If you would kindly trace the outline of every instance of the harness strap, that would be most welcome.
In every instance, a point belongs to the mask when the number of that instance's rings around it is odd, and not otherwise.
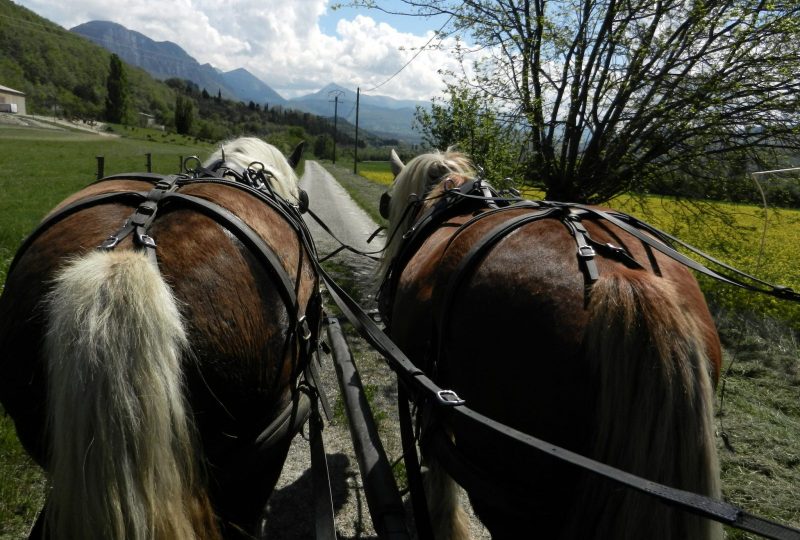
[[[315,539],[320,540],[336,540],[335,516],[328,464],[322,434],[324,425],[318,409],[321,400],[326,415],[330,415],[329,405],[320,385],[320,379],[314,368],[314,359],[310,358],[304,372],[305,381],[298,388],[299,396],[309,401],[308,421],[309,431],[309,447],[311,464],[312,492],[315,521]],[[294,433],[301,427],[303,422],[299,422]]]
[[[328,467],[322,435],[322,428],[323,424],[316,405],[312,410],[309,422],[309,441],[312,465],[312,487],[314,495],[314,506],[316,518],[315,532],[317,540],[337,540],[333,504],[333,500]]]
[[[165,195],[162,200],[162,204],[177,200],[198,211],[214,219],[228,229],[236,233],[244,244],[251,249],[279,283],[278,291],[286,304],[291,316],[291,308],[300,309],[292,280],[283,268],[279,258],[268,244],[255,233],[247,224],[234,214],[221,206],[217,204],[202,198],[178,192],[172,192]],[[303,315],[295,315],[294,325]]]
[[[578,211],[607,220],[635,237],[648,246],[657,250],[680,263],[696,271],[722,282],[752,291],[773,296],[780,299],[800,302],[800,293],[786,286],[775,285],[745,273],[722,262],[694,247],[634,217],[616,211],[604,211],[580,204],[551,201],[529,201],[496,197],[485,197],[480,194],[471,193],[472,184],[466,183],[459,189],[449,190],[445,193],[459,199],[483,201],[488,205],[496,203],[505,203],[511,206],[501,206],[498,210],[532,204],[540,208],[550,207],[565,208],[572,212]],[[626,265],[633,268],[641,266],[618,246],[600,244],[587,237],[587,242],[600,250],[615,256]],[[722,274],[680,253],[669,245],[668,241],[678,244],[706,260],[724,269],[734,275]],[[759,287],[746,282],[739,278],[759,284]],[[642,231],[652,234],[655,238],[649,236]],[[450,206],[456,204],[450,199]],[[419,225],[415,224],[411,230]]]
[[[537,213],[526,213],[512,218],[497,225],[475,242],[461,259],[453,272],[453,277],[449,279],[442,299],[438,317],[434,331],[440,334],[445,327],[457,291],[466,276],[478,263],[489,249],[511,232],[525,225],[560,213],[559,209],[549,208]],[[442,356],[444,339],[437,339],[438,346],[434,356],[434,364],[438,366],[438,361]],[[457,234],[467,228],[462,225]],[[471,225],[476,222],[472,220],[465,225]]]
[[[292,400],[264,430],[259,434],[254,443],[258,450],[270,448],[283,439],[286,435],[297,433],[309,417],[311,408],[311,399],[308,392],[301,389],[296,392]]]
[[[363,256],[376,261],[380,259],[374,255],[382,252],[385,248],[379,250],[368,252],[357,249],[341,241],[333,232],[322,219],[317,216],[309,207],[306,211],[307,214],[312,217],[319,226],[341,246],[322,258],[320,262],[323,262],[340,252],[346,250],[359,255]],[[382,229],[378,229],[368,241],[373,239],[374,235]]]
[[[417,534],[419,540],[435,540],[434,537],[420,465],[417,453],[412,419],[409,407],[409,398],[403,384],[398,384],[398,414],[400,423],[401,439],[403,451],[403,457],[406,468]]]
[[[181,175],[170,175],[157,181],[153,189],[147,193],[144,200],[116,233],[108,237],[98,248],[102,250],[112,250],[129,234],[134,233],[134,245],[145,250],[153,263],[157,263],[155,250],[156,244],[152,237],[147,234],[158,212],[160,202],[166,194],[175,190],[179,179],[186,178]]]
[[[596,253],[590,242],[591,238],[587,230],[580,220],[579,216],[570,211],[562,220],[577,243],[577,255],[579,260],[583,266],[586,273],[589,284],[595,283],[599,278],[599,274],[596,263],[594,260]]]
[[[607,220],[635,237],[646,244],[694,270],[718,280],[738,287],[783,299],[800,302],[800,294],[785,286],[777,286],[740,271],[704,253],[690,245],[631,216],[614,212],[608,212],[581,205],[574,205],[589,213]],[[723,268],[747,279],[763,285],[765,288],[753,286],[734,277],[721,274],[685,256],[667,244],[663,240],[659,241],[641,232],[638,228],[643,229],[659,238],[665,238],[677,243],[709,261]]]
[[[7,273],[10,275],[19,260],[31,245],[45,230],[69,216],[81,210],[97,205],[116,202],[123,203],[138,202],[146,197],[146,193],[140,192],[114,192],[112,193],[105,193],[84,198],[74,202],[62,208],[57,212],[49,215],[27,236],[20,247],[17,251],[10,265]]]

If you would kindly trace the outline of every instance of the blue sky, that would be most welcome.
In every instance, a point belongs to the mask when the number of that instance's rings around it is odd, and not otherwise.
[[[66,28],[93,20],[108,20],[139,32],[157,41],[173,41],[201,63],[209,63],[225,72],[244,67],[287,98],[313,92],[332,82],[351,88],[371,88],[389,79],[425,45],[444,21],[443,17],[426,18],[389,15],[377,10],[345,8],[334,10],[330,6],[341,2],[332,0],[13,0],[39,15]],[[446,50],[425,50],[376,93],[402,99],[427,100],[441,92],[443,85],[438,70],[457,67],[453,55]],[[403,6],[399,0],[385,0],[380,3],[389,9]]]
[[[391,15],[378,10],[369,10],[341,7],[335,10],[328,7],[327,14],[320,19],[320,25],[325,33],[330,34],[335,32],[338,19],[352,19],[357,15],[366,15],[377,21],[386,23],[401,32],[424,36],[428,31],[437,29],[443,24],[445,19],[441,16],[430,18],[411,16]],[[408,6],[399,0],[384,0],[379,3],[386,9],[397,13],[408,11]],[[345,2],[335,1],[327,5],[341,5]]]

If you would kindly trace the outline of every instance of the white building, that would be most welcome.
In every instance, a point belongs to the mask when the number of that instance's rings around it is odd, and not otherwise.
[[[26,114],[26,101],[25,94],[20,91],[0,85],[0,112],[5,112],[16,113],[24,115]]]

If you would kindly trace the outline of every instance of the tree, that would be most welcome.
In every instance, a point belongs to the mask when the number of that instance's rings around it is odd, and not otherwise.
[[[729,157],[746,154],[751,162],[758,157],[766,166],[781,166],[773,160],[800,149],[800,4],[794,0],[477,0],[403,0],[409,14],[424,16],[447,15],[451,18],[441,31],[442,36],[463,36],[476,46],[459,48],[462,69],[458,84],[485,98],[493,98],[497,116],[514,125],[528,143],[526,180],[543,179],[548,198],[599,203],[621,192],[675,176],[712,180],[719,177]],[[380,1],[360,0],[353,4],[380,8]]]
[[[194,105],[191,99],[178,93],[176,98],[175,113],[175,123],[176,131],[180,134],[190,134],[194,120]]]
[[[450,147],[454,147],[471,155],[483,170],[483,176],[497,188],[508,187],[505,178],[516,177],[522,172],[519,159],[522,140],[514,129],[501,124],[491,106],[491,100],[485,101],[479,95],[468,88],[450,85],[447,90],[447,97],[434,100],[430,109],[417,107],[415,118],[424,142],[431,147],[443,150]]]
[[[116,54],[112,54],[110,58],[109,72],[106,84],[107,90],[106,103],[106,118],[109,122],[120,123],[124,122],[127,116],[128,100],[128,85],[126,72],[121,60]]]
[[[314,143],[313,152],[315,156],[321,159],[331,159],[333,152],[333,138],[328,134],[323,133],[317,136]]]

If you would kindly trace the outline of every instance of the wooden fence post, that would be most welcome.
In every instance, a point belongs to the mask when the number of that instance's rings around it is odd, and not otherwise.
[[[103,179],[104,175],[104,156],[96,156],[97,164],[97,180]]]

